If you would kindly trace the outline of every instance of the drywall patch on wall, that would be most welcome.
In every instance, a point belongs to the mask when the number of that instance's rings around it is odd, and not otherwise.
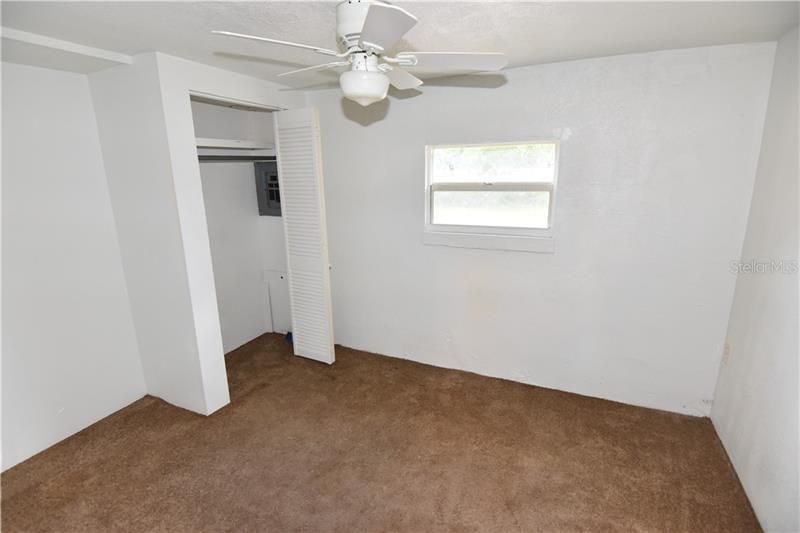
[[[146,390],[139,355],[88,81],[83,75],[2,63],[3,158],[2,163],[3,320],[2,427],[3,469],[6,469],[142,397]]]
[[[572,135],[572,129],[567,127],[562,128],[557,128],[553,129],[553,137],[562,141],[568,140]]]
[[[798,29],[779,40],[758,167],[741,261],[730,266],[739,271],[727,334],[728,352],[721,365],[711,417],[762,525],[766,531],[800,531],[798,464],[798,321],[800,317],[798,310],[798,180]],[[774,265],[782,260],[785,264],[779,268]]]
[[[729,261],[740,256],[768,93],[774,42],[658,52],[512,69],[504,72],[508,82],[496,88],[471,87],[465,78],[456,86],[424,85],[416,96],[390,99],[367,109],[342,99],[340,90],[307,92],[308,99],[320,109],[337,344],[633,404],[698,415],[708,415],[735,282],[728,272]],[[573,135],[562,145],[554,229],[558,245],[553,255],[423,246],[425,144],[504,142],[548,137],[567,124]]]

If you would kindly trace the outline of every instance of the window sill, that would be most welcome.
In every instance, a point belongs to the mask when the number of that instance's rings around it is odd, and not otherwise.
[[[554,253],[554,239],[550,236],[535,236],[503,235],[472,233],[450,232],[424,230],[423,241],[425,245],[438,245],[463,248],[473,248],[491,250],[500,250],[545,253]]]

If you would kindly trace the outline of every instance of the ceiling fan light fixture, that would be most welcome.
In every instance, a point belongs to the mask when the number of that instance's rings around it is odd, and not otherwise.
[[[476,73],[501,70],[507,65],[505,54],[493,52],[447,52],[399,51],[392,57],[388,52],[395,51],[405,35],[417,24],[418,19],[406,10],[383,0],[341,0],[336,8],[338,50],[334,50],[312,45],[226,31],[214,30],[216,34],[312,51],[335,59],[323,64],[310,66],[279,74],[279,77],[331,69],[348,68],[340,77],[340,85],[345,97],[365,107],[386,98],[389,84],[399,90],[411,90],[423,84],[423,80],[406,71],[404,67],[414,67],[430,72]]]
[[[380,72],[357,70],[353,70],[342,73],[340,77],[340,82],[341,88],[345,97],[356,102],[365,107],[386,98],[390,81],[386,75]]]

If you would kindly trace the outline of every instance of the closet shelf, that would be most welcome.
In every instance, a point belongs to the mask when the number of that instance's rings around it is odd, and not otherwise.
[[[197,148],[210,148],[225,149],[248,150],[268,150],[273,148],[273,146],[255,141],[248,140],[228,139],[206,138],[196,137],[196,144]]]

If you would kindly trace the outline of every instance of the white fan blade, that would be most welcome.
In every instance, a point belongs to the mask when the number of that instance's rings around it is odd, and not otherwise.
[[[372,3],[369,7],[361,33],[359,45],[363,48],[372,48],[381,51],[389,49],[396,43],[417,23],[418,19],[410,13],[399,7],[392,5]]]
[[[277,77],[287,76],[304,72],[310,72],[349,65],[349,61],[339,61],[337,62],[332,62],[324,64],[316,65],[278,74]]]
[[[484,52],[401,52],[396,57],[403,66],[431,70],[478,71],[495,71],[500,70],[507,65],[508,61],[504,53]]]
[[[386,65],[386,68],[381,69],[387,76],[389,78],[391,85],[400,90],[413,89],[423,84],[423,81],[404,70],[400,68]]]
[[[324,55],[339,56],[338,52],[331,50],[314,46],[273,39],[225,31],[212,30],[211,33],[221,35],[228,36],[257,41],[264,42],[286,46],[310,50]]]

